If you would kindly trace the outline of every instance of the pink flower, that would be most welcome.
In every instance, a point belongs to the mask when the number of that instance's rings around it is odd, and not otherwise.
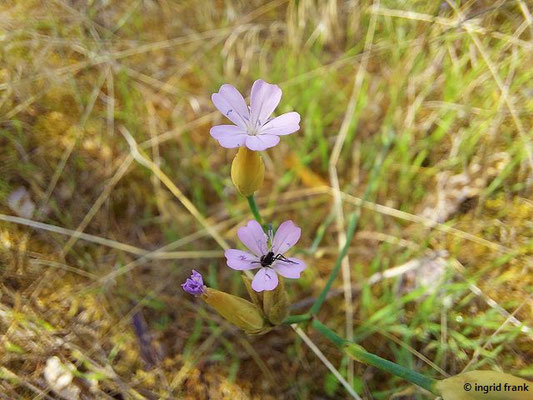
[[[281,135],[287,135],[299,130],[300,115],[296,112],[289,112],[274,118],[270,118],[271,114],[278,105],[282,95],[282,90],[276,85],[270,84],[262,80],[256,80],[252,86],[251,93],[251,104],[248,108],[243,97],[237,89],[231,85],[227,84],[222,85],[218,93],[212,94],[212,100],[217,109],[236,125],[221,125],[212,127],[210,133],[213,138],[217,139],[221,146],[228,148],[234,148],[244,146],[253,151],[262,151],[274,146],[279,143]]]
[[[282,255],[291,248],[299,240],[301,233],[301,229],[290,220],[284,222],[280,225],[273,238],[269,234],[271,245],[269,249],[268,242],[269,237],[265,234],[260,224],[253,219],[244,227],[239,228],[237,233],[239,238],[253,254],[243,251],[235,249],[229,249],[225,251],[228,266],[233,269],[238,270],[244,270],[259,269],[254,278],[251,285],[253,289],[258,292],[275,289],[278,284],[278,273],[284,277],[295,279],[300,277],[301,272],[306,269],[306,264],[302,260],[292,257],[286,258]]]

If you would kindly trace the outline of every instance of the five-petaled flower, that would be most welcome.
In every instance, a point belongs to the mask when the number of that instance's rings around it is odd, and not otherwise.
[[[271,247],[267,246],[269,237],[264,232],[260,224],[254,220],[250,220],[246,226],[239,228],[237,233],[239,238],[242,242],[253,254],[243,251],[235,249],[229,249],[225,251],[228,266],[236,270],[248,270],[260,268],[253,280],[251,285],[253,290],[260,292],[264,290],[274,290],[278,284],[278,278],[277,273],[284,277],[294,279],[299,278],[302,271],[306,268],[306,264],[302,260],[293,257],[287,258],[282,255],[300,240],[301,230],[290,220],[283,222],[279,227],[274,236],[270,235]]]
[[[253,151],[260,151],[265,150],[278,144],[280,140],[279,136],[291,134],[299,130],[300,115],[296,112],[289,112],[274,118],[270,118],[271,114],[278,105],[282,95],[282,90],[276,85],[268,83],[262,80],[257,80],[252,84],[250,107],[246,105],[244,98],[236,88],[229,84],[222,85],[218,93],[212,94],[212,101],[219,111],[236,125],[221,125],[212,127],[210,133],[213,138],[217,139],[221,146],[228,148],[234,148],[244,146]]]
[[[188,293],[197,296],[204,294],[206,290],[206,286],[203,283],[202,275],[198,272],[196,270],[192,270],[191,277],[186,279],[185,283],[181,285],[184,290]]]

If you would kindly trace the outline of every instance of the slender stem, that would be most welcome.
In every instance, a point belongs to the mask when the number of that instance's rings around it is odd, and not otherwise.
[[[352,214],[348,227],[346,236],[346,240],[337,258],[334,266],[331,272],[328,280],[326,284],[322,290],[319,296],[311,307],[310,312],[311,314],[316,315],[320,309],[325,300],[334,280],[337,278],[342,262],[348,251],[353,237],[355,233],[358,224],[359,218],[359,210]]]
[[[436,380],[421,374],[415,371],[375,355],[366,351],[360,346],[355,346],[352,348],[349,344],[345,351],[358,361],[367,365],[373,366],[379,369],[390,373],[406,380],[435,394],[435,388]]]
[[[284,325],[289,325],[295,323],[304,322],[309,320],[313,317],[309,314],[301,314],[299,315],[292,315],[287,317],[283,322]]]
[[[318,297],[310,309],[310,314],[315,315],[317,314],[325,300],[334,280],[337,278],[343,261],[348,251],[359,221],[361,205],[351,214],[346,236],[346,240],[337,258],[328,280]],[[373,184],[377,177],[379,170],[392,141],[390,138],[387,138],[381,152],[374,165],[366,188],[362,198],[362,202],[366,201],[371,191]]]
[[[335,333],[325,325],[316,319],[313,319],[311,326],[321,333],[323,335],[329,340],[336,344],[338,346],[342,348],[345,344],[350,343],[350,342],[345,339],[342,338]]]
[[[326,326],[316,319],[313,319],[311,326],[317,330],[329,340],[341,348],[349,355],[353,358],[362,363],[373,366],[383,371],[393,374],[429,391],[436,394],[434,389],[436,381],[433,379],[410,369],[382,358],[374,354],[367,352],[363,347],[342,338],[337,335]]]
[[[258,207],[253,194],[247,197],[247,198],[250,209],[256,220],[261,224],[263,223],[259,211]]]

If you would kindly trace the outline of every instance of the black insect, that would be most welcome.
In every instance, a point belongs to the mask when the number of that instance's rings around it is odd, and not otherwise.
[[[269,267],[275,260],[275,256],[273,252],[271,251],[266,254],[267,255],[262,255],[260,259],[261,266],[264,267]]]
[[[275,255],[274,252],[270,251],[265,255],[260,256],[260,261],[255,261],[251,263],[260,263],[262,267],[270,267],[274,262],[278,260],[289,263],[293,264],[297,264],[297,263],[288,259],[282,255],[280,254]]]

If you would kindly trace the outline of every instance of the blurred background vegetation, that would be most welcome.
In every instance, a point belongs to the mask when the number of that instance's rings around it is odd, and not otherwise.
[[[236,151],[221,148],[209,135],[210,126],[224,123],[209,98],[224,83],[230,83],[247,95],[254,79],[280,84],[284,92],[278,112],[297,111],[302,115],[301,129],[264,154],[267,179],[256,197],[265,217],[275,225],[291,217],[303,230],[298,250],[309,266],[301,279],[287,283],[295,312],[304,312],[325,284],[343,237],[345,215],[360,208],[361,220],[342,272],[318,318],[345,337],[352,337],[370,351],[439,379],[469,369],[498,369],[529,379],[533,378],[533,206],[532,195],[533,57],[533,5],[526,0],[410,1],[372,0],[234,0],[3,0],[0,9],[0,399],[336,399],[352,397],[297,333],[288,327],[257,337],[244,335],[179,288],[193,267],[203,273],[211,287],[246,296],[239,275],[225,266],[222,245],[237,246],[236,229],[252,217],[244,200],[235,192],[230,179],[230,163]],[[352,364],[319,335],[304,328],[310,339],[363,399],[428,399],[405,382],[358,363]],[[135,161],[121,131],[128,130],[153,164],[146,166]],[[377,174],[368,188],[368,202],[360,201],[375,165]],[[391,143],[380,164],[377,160],[386,143]]]

